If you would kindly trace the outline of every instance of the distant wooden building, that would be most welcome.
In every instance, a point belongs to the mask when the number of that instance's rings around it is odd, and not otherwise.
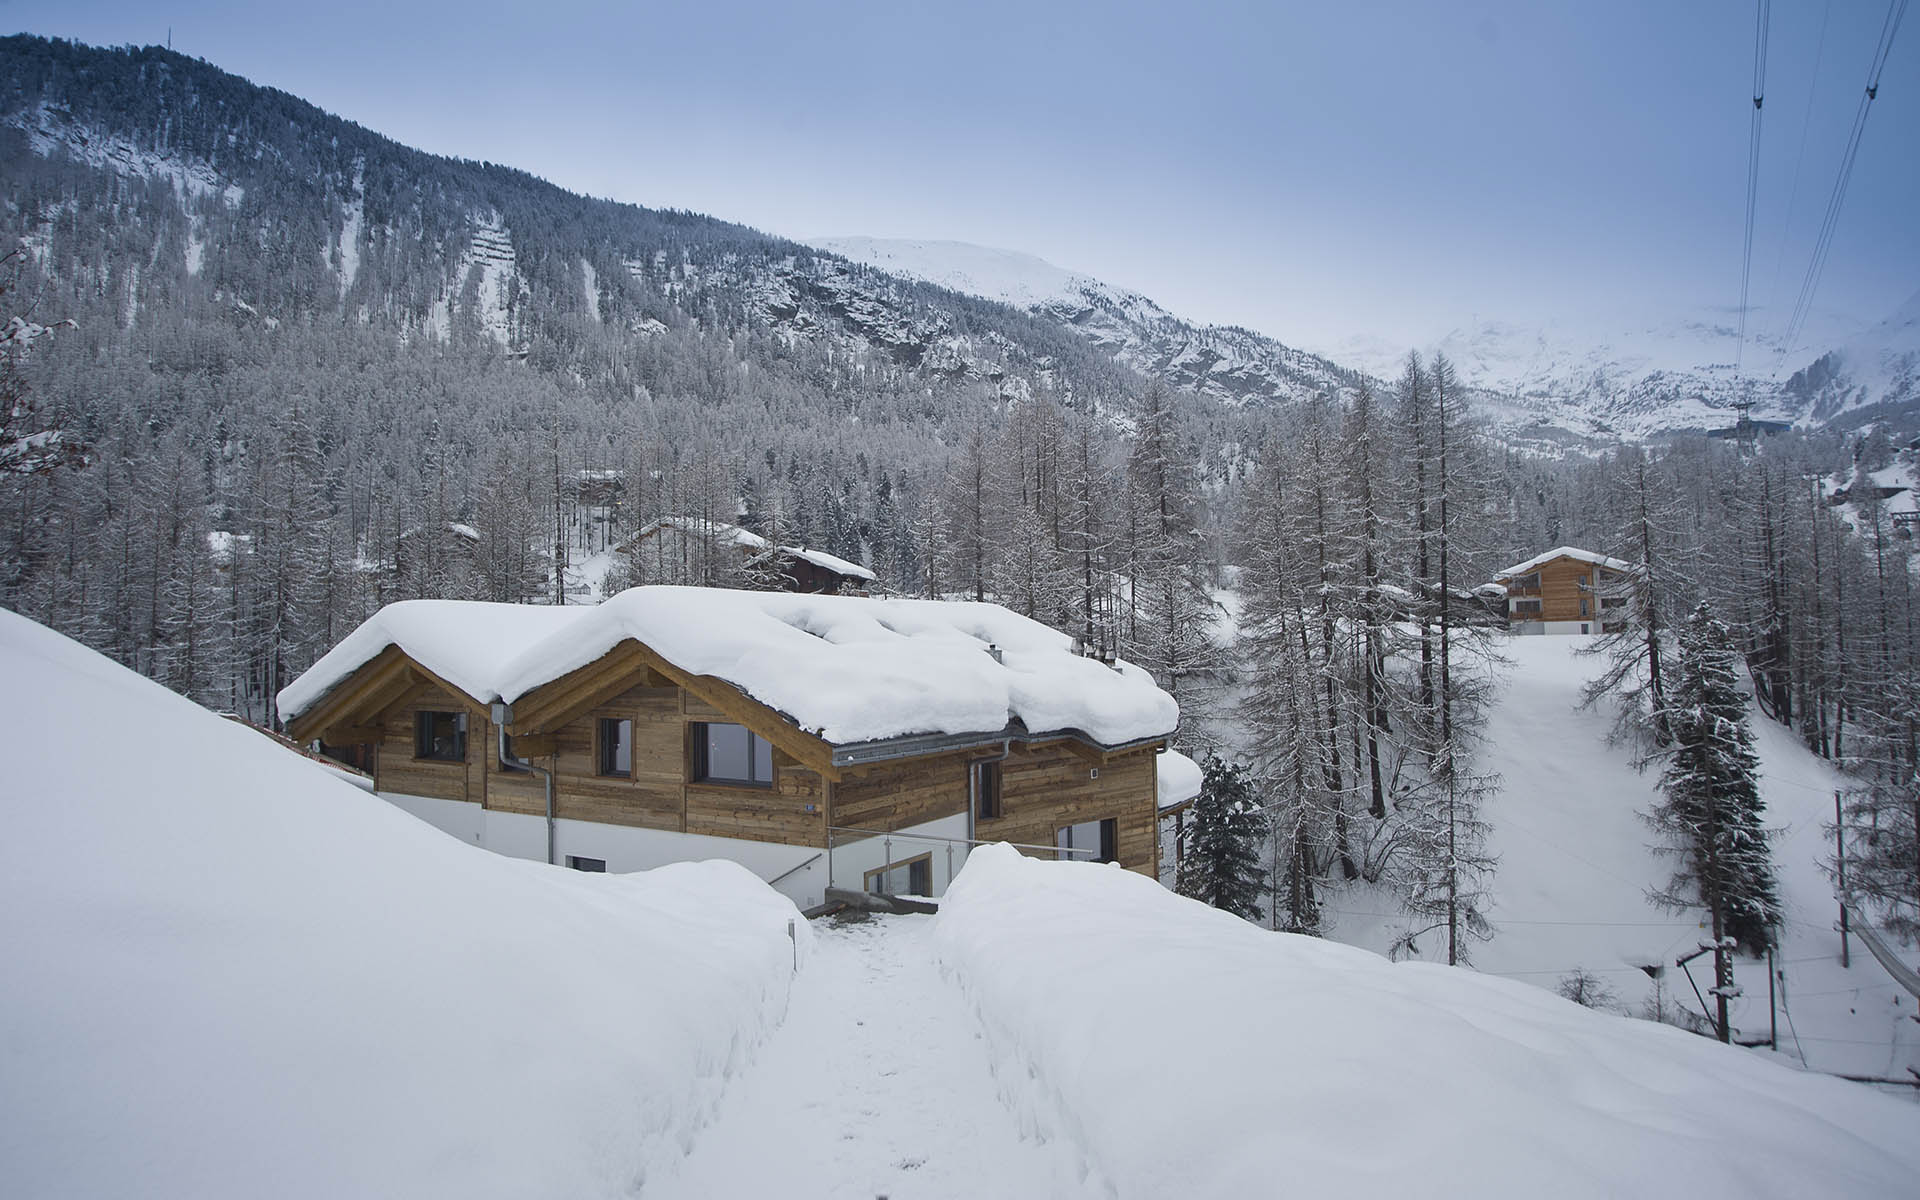
[[[759,584],[799,593],[868,595],[877,579],[873,571],[862,565],[825,552],[798,545],[776,545],[757,534],[733,524],[688,517],[664,517],[648,523],[618,548],[628,557],[635,581],[689,583],[705,586],[735,586],[756,575],[770,581]]]
[[[1185,781],[1163,796],[1157,766],[1178,721],[1178,706],[1137,667],[1078,656],[1069,637],[995,605],[642,586],[591,608],[412,600],[384,608],[280,694],[280,710],[292,737],[333,747],[368,745],[378,794],[460,839],[507,854],[595,870],[632,871],[675,861],[721,857],[738,861],[805,906],[821,903],[827,888],[938,896],[976,842],[1005,840],[1047,856],[1108,861],[1157,876],[1160,804],[1186,799]]]
[[[1508,626],[1518,634],[1587,634],[1615,632],[1625,628],[1629,609],[1626,585],[1634,567],[1625,561],[1565,545],[1501,570],[1494,581],[1505,589]]]

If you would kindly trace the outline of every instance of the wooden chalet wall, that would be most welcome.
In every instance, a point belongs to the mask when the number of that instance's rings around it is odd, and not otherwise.
[[[986,754],[979,748],[846,769],[832,782],[775,747],[772,788],[692,783],[692,723],[739,720],[678,686],[648,686],[634,685],[554,730],[549,751],[530,760],[554,772],[557,818],[801,846],[825,847],[829,828],[893,831],[968,812],[971,763]],[[1124,867],[1153,875],[1158,861],[1154,745],[1105,757],[1083,746],[1058,741],[1014,748],[1002,765],[1002,816],[978,822],[976,837],[1044,847],[1053,845],[1060,827],[1093,820],[1116,819],[1118,859]],[[537,775],[501,770],[495,758],[497,733],[485,709],[439,685],[428,684],[390,706],[378,719],[374,774],[378,790],[473,803],[498,811],[544,817],[545,787]],[[435,710],[468,712],[467,756],[464,763],[416,759],[414,739],[416,713]],[[597,725],[603,717],[633,720],[632,777],[610,778],[597,775]],[[641,671],[636,678],[659,683]]]
[[[1518,585],[1518,577],[1509,581],[1509,619],[1515,621],[1575,622],[1600,620],[1600,599],[1595,585],[1618,574],[1577,559],[1561,557],[1541,565],[1537,570],[1540,580],[1538,588],[1524,588]],[[1513,602],[1522,599],[1540,599],[1542,611],[1535,613],[1518,611]],[[1582,600],[1588,602],[1588,612],[1581,612]]]
[[[1116,818],[1118,860],[1123,867],[1156,877],[1158,847],[1156,745],[1113,755],[1098,766],[1063,741],[1023,747],[1017,745],[1002,766],[1002,816],[977,822],[976,838],[1042,847],[1054,845],[1059,828],[1083,822]]]

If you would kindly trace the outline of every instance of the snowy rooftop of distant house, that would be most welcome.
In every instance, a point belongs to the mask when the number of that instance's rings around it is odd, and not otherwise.
[[[645,539],[664,527],[753,551],[765,551],[771,547],[769,540],[736,525],[699,518],[669,516],[652,521],[638,531],[635,540]],[[828,553],[796,545],[781,545],[780,552],[802,559],[822,568],[839,574],[871,581],[876,579],[875,574],[866,567]]]
[[[1629,571],[1633,569],[1632,564],[1620,559],[1570,546],[1563,546],[1543,553],[1525,561],[1508,567],[1496,573],[1495,578],[1502,579],[1529,572],[1546,563],[1561,558],[1569,558],[1597,565],[1614,571]]]
[[[722,679],[830,743],[842,744],[920,734],[993,733],[1018,720],[1031,734],[1076,731],[1109,746],[1172,734],[1178,722],[1178,706],[1142,669],[1121,661],[1112,666],[1077,654],[1068,635],[991,603],[813,595],[665,586],[631,588],[597,606],[557,607],[440,600],[403,601],[383,608],[278,694],[283,719],[300,714],[390,645],[481,703],[514,699],[595,660],[629,638],[643,644],[683,671]]]

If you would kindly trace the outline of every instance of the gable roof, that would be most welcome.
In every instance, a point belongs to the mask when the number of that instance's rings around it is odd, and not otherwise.
[[[1562,546],[1496,572],[1494,579],[1500,580],[1529,572],[1546,563],[1561,558],[1570,558],[1616,571],[1630,571],[1634,569],[1632,564],[1623,560],[1570,546]]]
[[[1125,662],[1108,665],[1075,653],[1068,635],[991,603],[835,596],[666,586],[632,588],[596,606],[562,607],[433,600],[400,601],[377,613],[278,694],[281,717],[296,717],[391,646],[482,704],[510,701],[597,660],[627,640],[637,641],[683,672],[721,679],[829,743],[844,744],[909,736],[994,733],[1017,721],[1033,734],[1078,732],[1107,747],[1172,734],[1178,723],[1178,705],[1141,669]]]

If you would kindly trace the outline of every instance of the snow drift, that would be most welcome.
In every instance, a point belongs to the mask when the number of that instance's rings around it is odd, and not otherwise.
[[[1449,967],[1399,963],[1323,940],[1269,932],[1167,892],[1149,879],[1103,865],[1032,861],[1003,846],[977,850],[947,894],[934,930],[940,956],[982,1016],[1004,1094],[1040,1132],[1072,1141],[1118,1197],[1236,1197],[1288,1194],[1807,1196],[1905,1194],[1920,1166],[1912,1106],[1846,1082],[1793,1071],[1665,1026],[1594,1013],[1538,989]]]
[[[496,856],[455,841],[252,732],[223,720],[40,626],[0,610],[0,718],[11,754],[0,801],[9,832],[0,855],[0,1165],[10,1196],[576,1197],[630,1193],[661,1158],[681,1155],[727,1077],[783,1012],[795,958],[807,950],[805,921],[789,944],[792,904],[732,863],[687,864],[629,876],[586,875]]]

